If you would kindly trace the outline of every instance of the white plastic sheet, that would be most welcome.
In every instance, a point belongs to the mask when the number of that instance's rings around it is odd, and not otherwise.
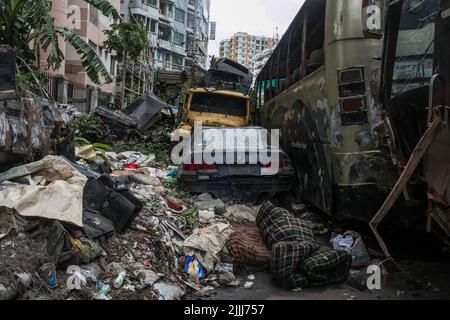
[[[52,156],[48,156],[41,160],[33,163],[16,167],[4,173],[0,174],[0,208],[3,207],[14,209],[19,215],[27,217],[39,217],[67,222],[82,227],[83,191],[87,178],[76,170],[67,160],[61,157]],[[32,179],[27,179],[28,184],[4,182],[30,176]],[[33,177],[40,177],[45,178],[46,185],[33,184]]]

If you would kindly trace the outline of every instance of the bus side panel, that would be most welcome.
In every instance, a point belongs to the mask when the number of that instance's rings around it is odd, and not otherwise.
[[[398,177],[398,172],[392,163],[389,150],[384,141],[386,134],[382,110],[376,100],[379,88],[382,44],[381,40],[365,38],[362,30],[365,23],[362,19],[362,1],[356,0],[338,0],[327,2],[327,21],[334,23],[326,25],[325,47],[326,82],[330,109],[330,140],[333,157],[333,175],[335,196],[334,203],[336,216],[357,219],[366,221],[371,219],[382,204]],[[338,76],[340,71],[361,69],[366,91],[360,94],[341,95],[339,88],[340,84]],[[364,97],[366,105],[366,119],[353,123],[345,123],[340,100],[354,97]]]
[[[328,140],[330,123],[325,88],[324,70],[321,68],[267,103],[260,110],[260,119],[263,126],[269,129],[280,129],[281,137],[280,146],[290,155],[297,173],[297,182],[295,187],[303,199],[316,206],[325,213],[332,214],[333,210],[333,186],[331,165],[332,163],[331,148]]]

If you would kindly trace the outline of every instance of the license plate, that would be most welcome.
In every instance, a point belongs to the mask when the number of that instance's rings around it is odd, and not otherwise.
[[[253,169],[253,167],[249,166],[241,165],[243,166],[228,166],[227,169],[229,175],[252,175],[256,174]]]

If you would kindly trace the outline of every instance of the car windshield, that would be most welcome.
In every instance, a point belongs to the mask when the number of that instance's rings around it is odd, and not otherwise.
[[[190,110],[194,112],[210,113],[227,115],[232,116],[247,117],[247,99],[233,96],[210,93],[194,93],[192,98]]]
[[[436,18],[439,12],[439,4],[440,0],[405,0],[403,4],[399,31],[393,82],[392,96],[396,96],[406,91],[428,84],[433,74],[433,62],[434,44],[435,22]]]

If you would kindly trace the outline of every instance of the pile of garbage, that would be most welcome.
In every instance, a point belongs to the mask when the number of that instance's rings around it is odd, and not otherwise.
[[[11,299],[130,299],[167,300],[182,299],[187,293],[206,298],[218,287],[235,287],[252,288],[254,277],[250,276],[243,284],[237,276],[237,261],[244,262],[269,268],[270,256],[256,223],[259,210],[258,206],[224,202],[207,194],[192,196],[179,185],[177,167],[160,160],[160,153],[156,156],[143,147],[123,150],[125,145],[93,143],[84,138],[73,136],[79,132],[67,136],[70,143],[61,141],[61,146],[66,146],[66,152],[46,156],[37,161],[13,167],[0,173],[0,280],[0,300]],[[359,238],[354,234],[332,235],[332,244],[336,250],[345,250],[363,264],[367,263]],[[63,115],[65,127],[70,132],[72,121],[80,116],[73,107],[61,106],[59,114]],[[312,231],[318,236],[329,234],[333,227],[310,221]],[[304,205],[298,205],[291,208],[305,220],[309,218]],[[142,126],[147,131],[155,126],[155,114],[144,115],[151,121]],[[243,252],[247,245],[262,248],[260,252]],[[148,101],[144,99],[136,105],[137,112]],[[254,237],[245,230],[241,226],[247,226]]]
[[[39,161],[15,167],[0,175],[0,299],[180,299],[189,292],[205,297],[214,287],[242,285],[234,275],[232,260],[227,254],[225,246],[227,239],[233,232],[232,222],[255,222],[257,209],[241,205],[227,204],[206,194],[195,197],[183,191],[178,184],[176,167],[156,162],[155,156],[132,151],[118,153],[101,149],[98,145],[87,145],[76,149],[76,162],[57,156],[48,156]]]

